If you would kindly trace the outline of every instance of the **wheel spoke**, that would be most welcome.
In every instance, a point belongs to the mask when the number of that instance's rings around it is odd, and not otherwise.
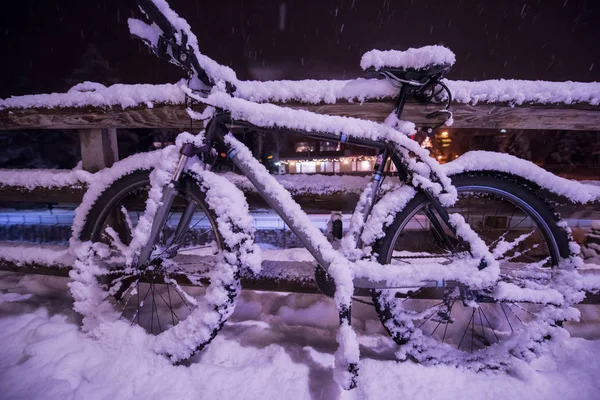
[[[488,318],[483,309],[483,305],[480,305],[480,309],[490,328],[495,337],[497,342],[499,342],[500,341]],[[512,331],[512,327],[511,325],[511,329]],[[502,304],[501,302],[500,304]],[[510,325],[510,322],[509,323]]]
[[[159,330],[159,333],[162,332],[162,328],[161,326],[160,319],[158,311],[158,308],[155,301],[155,295],[157,291],[155,285],[153,285],[153,308],[156,314],[157,322]]]
[[[151,289],[151,286],[149,286],[148,290],[144,296],[144,297],[140,303],[139,296],[139,287],[138,290],[138,296],[137,309],[132,319],[131,325],[133,325],[134,322],[137,316],[138,321],[138,325],[139,325],[139,321],[140,309],[143,304],[145,301]]]
[[[171,307],[172,326],[173,325],[174,327],[175,323],[174,318],[175,316],[178,320],[179,322],[179,319],[172,309]],[[167,285],[167,292],[168,294],[169,304],[172,304],[170,292],[170,285]]]
[[[128,289],[124,292],[121,298],[116,304],[117,307],[119,304],[125,296],[128,291],[130,294],[128,297],[127,295],[127,299],[123,307],[123,310],[120,315],[120,318],[122,318],[126,310],[130,300],[131,300],[131,292],[133,290],[133,286],[136,285],[137,287],[139,280],[136,280],[136,281],[132,283]]]
[[[483,339],[486,341],[486,344],[491,343],[487,340],[487,336],[485,332],[485,329],[483,321],[482,313],[481,308],[481,304],[478,308],[478,312],[480,320],[480,323],[482,334]]]
[[[442,339],[442,344],[445,340],[445,339],[447,332],[448,327],[450,322],[449,321],[444,325],[446,325],[444,329],[444,333]],[[454,304],[457,301],[455,300],[451,303],[450,308],[448,314],[450,317],[451,315]]]
[[[549,267],[555,264],[560,253],[557,243],[546,240],[552,233],[552,225],[557,222],[545,220],[542,214],[536,214],[543,206],[519,196],[518,188],[513,191],[507,190],[504,182],[497,187],[471,183],[465,178],[465,191],[458,185],[459,201],[447,212],[460,213],[487,245],[501,265],[500,274],[502,281],[525,287],[542,289],[550,285],[552,276],[545,273],[552,271]],[[525,304],[516,304],[498,301],[486,291],[472,290],[467,286],[465,293],[473,292],[476,298],[489,299],[470,310],[470,314],[458,313],[458,330],[448,326],[456,321],[451,318],[455,301],[465,302],[465,295],[462,290],[457,298],[451,299],[450,310],[441,310],[439,303],[429,307],[429,300],[438,297],[420,290],[398,296],[390,304],[382,303],[398,326],[402,327],[412,320],[413,330],[397,340],[400,344],[409,339],[412,331],[434,339],[440,343],[446,343],[447,336],[454,338],[448,342],[455,350],[476,353],[519,332],[528,332],[519,328],[518,324],[528,327],[542,322],[538,310],[551,305],[541,304],[531,307]],[[430,257],[432,262],[443,264],[449,258],[434,232],[428,232],[427,221],[424,216],[431,205],[424,197],[422,202],[400,212],[392,226],[400,227],[405,232],[391,231],[394,242],[386,242],[380,253],[383,262],[393,262],[399,265],[410,264],[415,265]],[[419,349],[411,353],[417,359],[427,359],[429,353],[435,355],[435,350]],[[414,228],[429,234],[422,241],[409,230]],[[431,327],[425,325],[433,320]],[[394,312],[400,313],[396,319]],[[471,330],[471,338],[466,337]],[[421,258],[418,254],[427,254]]]
[[[510,303],[514,306],[519,308],[529,314],[535,317],[535,314],[526,309],[519,304],[517,303]]]
[[[441,325],[442,321],[440,320],[433,331],[431,332],[431,336],[433,336],[434,335],[436,331],[439,327]]]
[[[472,354],[473,350],[474,340],[475,330],[474,326],[475,320],[475,308],[473,308],[473,310],[471,318],[472,322],[471,333],[471,346],[470,351]]]
[[[179,320],[179,318],[174,311],[174,308],[173,310],[172,306],[169,288],[171,286],[167,284],[167,286],[166,284],[168,294],[169,302],[168,302],[160,292],[161,291],[156,291],[156,293],[163,301],[168,308],[171,314],[172,318],[174,317],[173,316]],[[175,324],[173,319],[173,326]]]
[[[466,325],[465,331],[464,331],[460,341],[457,348],[460,349],[461,345],[468,330],[469,326],[470,322],[471,324],[471,319],[473,318],[474,314],[474,309],[472,314],[470,318]]]
[[[522,325],[525,325],[521,319],[512,309],[507,303],[504,303],[506,306],[516,318],[516,319],[520,321]]]
[[[422,326],[437,313],[434,312],[430,314],[418,327],[419,328]],[[442,304],[444,303],[442,302],[439,303],[434,305],[423,310],[423,313],[429,310]]]

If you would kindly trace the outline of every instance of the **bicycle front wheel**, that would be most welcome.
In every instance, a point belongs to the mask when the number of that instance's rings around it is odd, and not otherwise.
[[[374,302],[380,319],[395,341],[405,349],[408,357],[423,362],[454,362],[496,367],[504,362],[508,354],[528,360],[543,350],[543,344],[554,337],[569,308],[565,304],[532,303],[497,297],[494,289],[475,291],[457,287],[452,289],[415,288],[408,290],[396,290],[374,291]],[[569,235],[558,225],[559,219],[547,204],[526,187],[502,176],[483,173],[472,173],[451,178],[459,193],[459,201],[447,212],[461,214],[471,227],[485,241],[494,257],[500,262],[501,281],[534,290],[556,290],[555,273],[562,259],[569,256]],[[396,217],[394,221],[387,229],[385,237],[377,244],[379,262],[383,264],[401,264],[437,261],[444,264],[456,257],[430,222],[432,217],[438,217],[425,194],[418,194]],[[442,234],[452,235],[448,230]]]
[[[93,257],[80,262],[80,274],[94,273],[95,278],[86,284],[96,287],[106,298],[99,307],[85,308],[84,316],[103,321],[121,320],[141,327],[167,344],[157,351],[167,353],[173,361],[180,361],[189,357],[209,343],[216,335],[231,312],[240,289],[239,277],[233,277],[232,283],[208,282],[207,273],[219,263],[218,254],[225,246],[217,228],[216,218],[206,201],[206,196],[191,177],[185,175],[179,184],[177,195],[148,263],[142,266],[127,262],[123,257],[132,240],[132,234],[146,209],[150,188],[150,171],[137,171],[118,180],[105,190],[90,210],[80,236],[81,242],[88,242],[93,250]],[[222,302],[218,305],[206,299],[208,285],[222,285],[218,289]]]

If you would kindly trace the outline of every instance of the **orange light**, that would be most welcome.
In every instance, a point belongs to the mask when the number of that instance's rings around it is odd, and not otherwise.
[[[448,137],[449,134],[448,131],[443,131],[442,133],[441,131],[441,136],[444,137]]]

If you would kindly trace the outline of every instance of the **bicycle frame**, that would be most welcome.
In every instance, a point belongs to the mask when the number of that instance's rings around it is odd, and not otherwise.
[[[309,237],[289,215],[285,205],[279,203],[267,186],[247,165],[239,160],[237,149],[226,143],[225,135],[241,130],[250,129],[257,132],[273,134],[293,134],[320,140],[336,141],[377,149],[379,153],[370,179],[371,187],[370,201],[366,202],[360,212],[365,223],[373,207],[380,189],[386,166],[390,160],[395,164],[401,180],[406,183],[411,181],[411,172],[397,151],[389,143],[350,137],[344,134],[336,135],[328,133],[298,131],[284,128],[266,128],[255,126],[244,121],[232,121],[228,112],[217,112],[208,124],[206,131],[206,145],[200,148],[185,143],[180,150],[180,159],[172,175],[172,182],[163,189],[163,198],[154,220],[148,243],[143,247],[137,265],[142,265],[148,261],[162,226],[166,220],[177,191],[176,186],[189,158],[197,154],[205,155],[210,153],[215,143],[226,148],[227,155],[241,172],[246,176],[261,196],[275,211],[304,245],[320,266],[327,271],[330,265],[319,248],[315,247]],[[450,230],[455,231],[449,222],[448,214],[437,198],[423,190],[442,219],[441,223],[433,214],[429,216],[433,227],[449,245],[453,247],[440,224],[444,223]],[[355,279],[354,284],[357,289],[391,289],[387,282],[372,281],[367,279]],[[175,236],[186,227],[194,211],[186,208],[176,230]],[[361,229],[354,237],[355,245],[360,246]],[[422,286],[438,286],[437,282],[426,283]]]
[[[237,158],[237,150],[226,143],[225,135],[240,129],[250,129],[256,132],[293,134],[315,139],[333,141],[378,149],[379,153],[371,176],[369,201],[362,205],[361,213],[363,222],[367,221],[376,200],[384,175],[386,166],[390,159],[395,165],[403,182],[411,184],[412,173],[396,149],[389,143],[358,138],[340,134],[300,131],[287,128],[267,128],[256,126],[244,121],[232,121],[229,114],[220,110],[213,116],[206,129],[206,144],[199,149],[190,144],[185,144],[181,149],[181,155],[170,184],[164,187],[162,204],[156,213],[148,243],[142,248],[137,264],[142,265],[148,262],[162,226],[166,220],[177,191],[176,186],[189,158],[199,154],[206,158],[216,143],[226,149],[228,156],[239,169],[249,180],[263,198],[277,213],[296,235],[319,264],[327,271],[329,264],[320,249],[313,246],[310,239],[289,215],[284,205],[280,204],[254,172]],[[156,54],[182,67],[188,74],[190,81],[194,78],[201,83],[200,93],[206,96],[214,84],[201,67],[193,48],[189,46],[187,33],[182,30],[179,40],[175,35],[177,31],[169,20],[151,0],[138,0],[139,5],[162,32],[157,43],[150,46]],[[396,78],[391,73],[383,74],[388,78],[392,78],[400,87],[394,112],[399,118],[402,113],[407,95],[422,89],[433,80],[439,80],[447,70],[427,78],[427,81],[415,81]],[[452,242],[444,232],[442,223],[455,233],[454,229],[450,223],[448,214],[436,197],[427,191],[416,188],[425,194],[440,216],[441,222],[431,213],[427,214],[437,235],[445,242],[449,249],[456,250]],[[354,281],[357,288],[389,288],[385,282],[372,282],[365,279]],[[176,230],[176,236],[182,232],[194,210],[186,208]],[[354,245],[359,248],[362,228],[360,232],[354,232]],[[226,82],[225,88],[228,93],[233,93],[232,83]],[[469,251],[469,245],[459,240],[463,248]]]

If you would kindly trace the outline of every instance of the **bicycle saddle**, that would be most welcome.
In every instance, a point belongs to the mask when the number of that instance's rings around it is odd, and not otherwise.
[[[439,79],[444,76],[455,62],[455,57],[454,53],[445,47],[436,45],[437,46],[427,46],[419,48],[410,48],[406,51],[390,50],[385,51],[377,50],[372,50],[364,54],[360,64],[367,76],[372,77],[392,75],[405,83],[412,84],[419,86],[425,83],[432,78]]]

